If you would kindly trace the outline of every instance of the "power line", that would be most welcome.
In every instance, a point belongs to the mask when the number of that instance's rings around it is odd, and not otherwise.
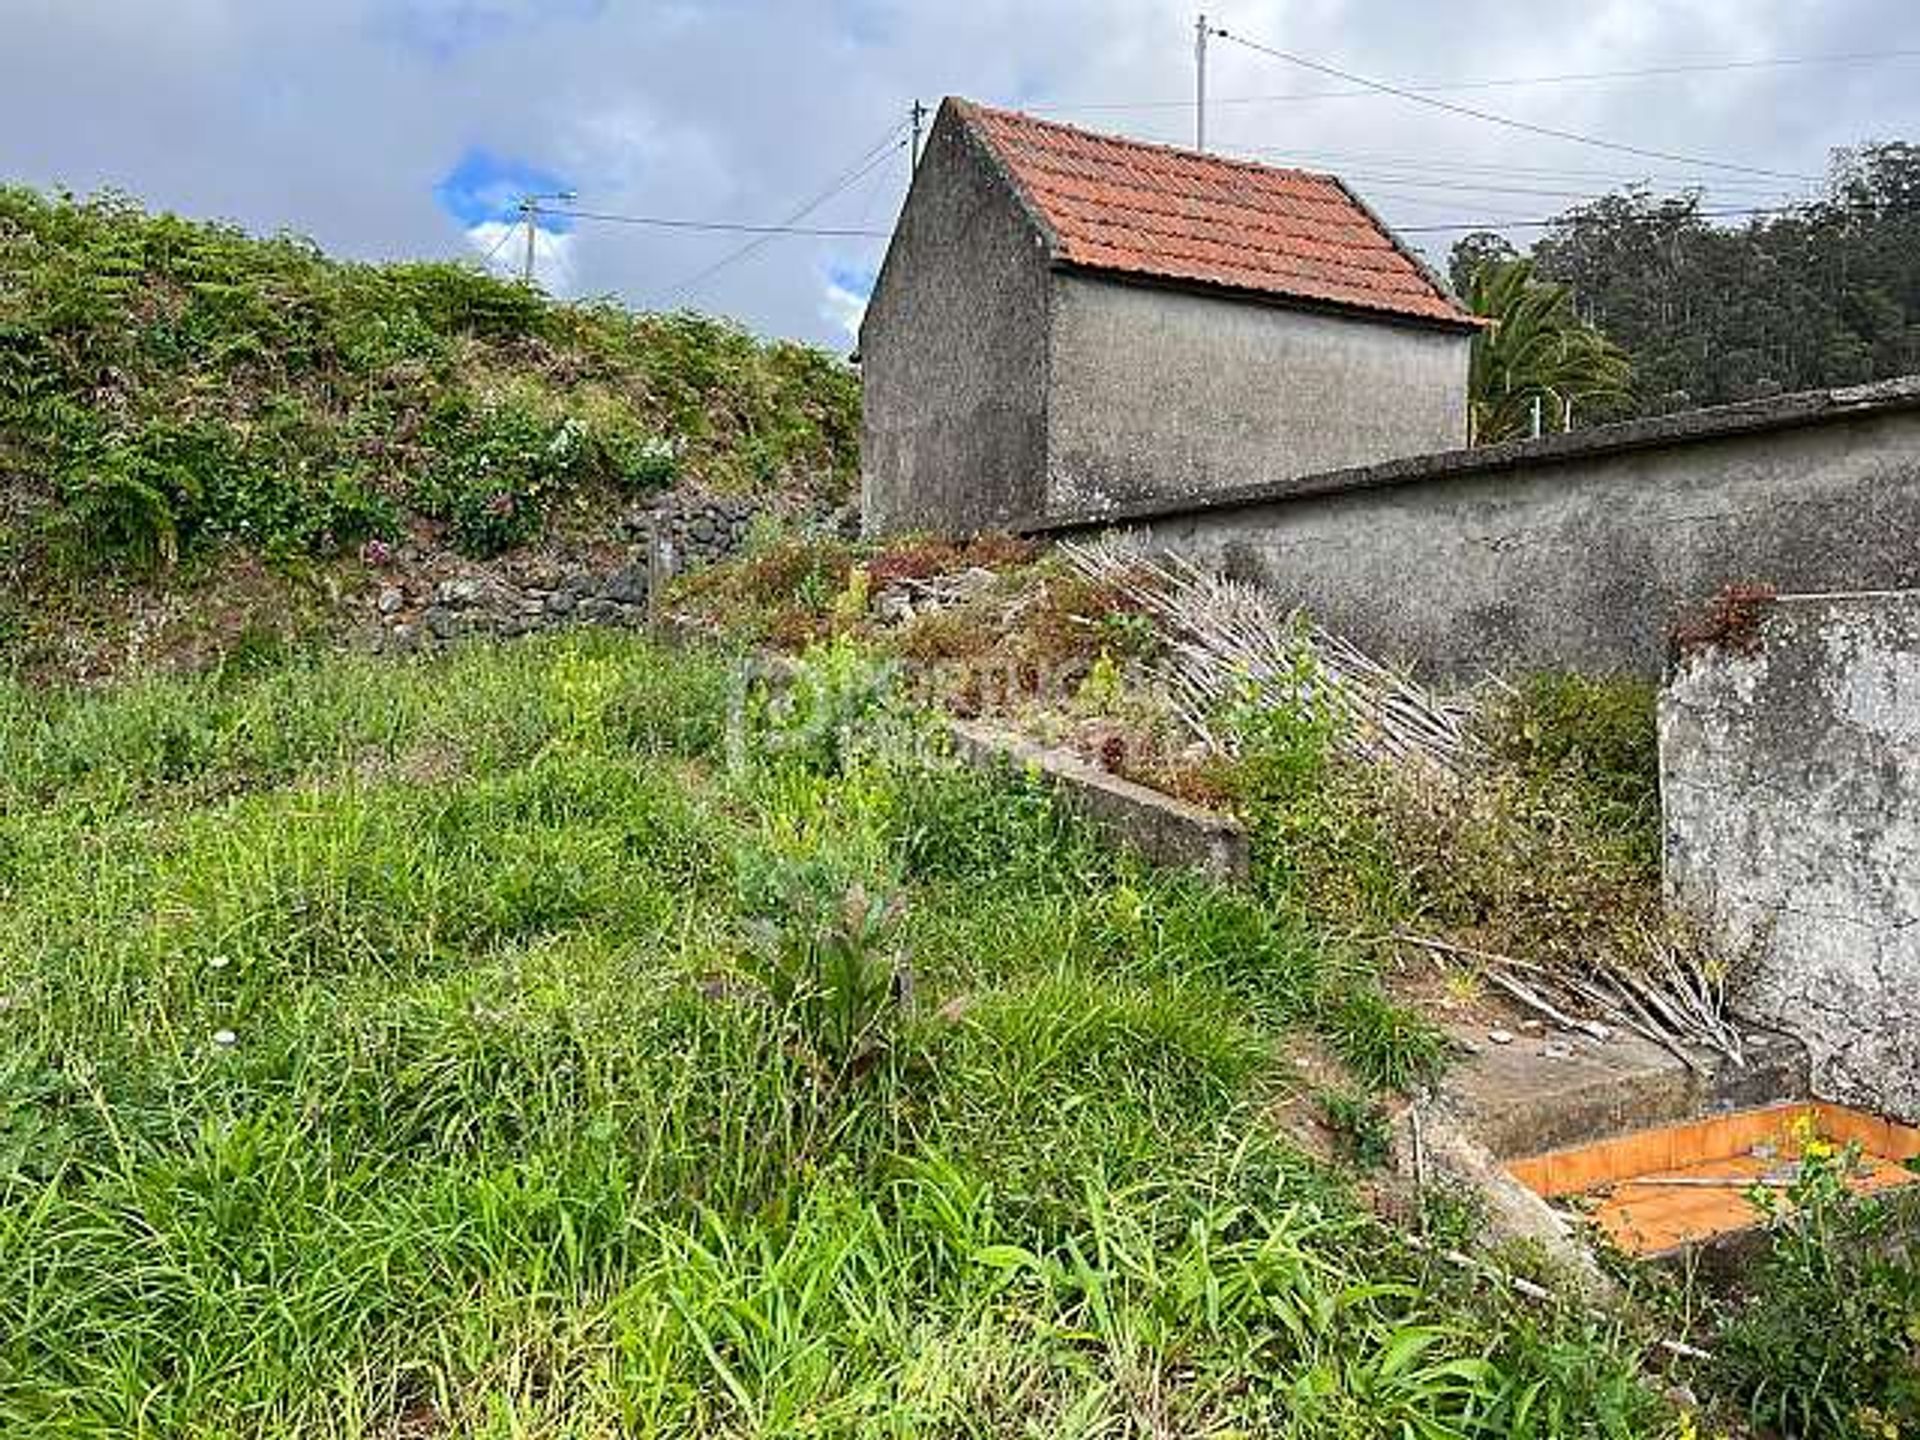
[[[1272,157],[1300,164],[1342,165],[1348,162],[1444,173],[1454,171],[1491,174],[1506,178],[1525,176],[1570,180],[1600,180],[1619,185],[1642,184],[1679,188],[1706,187],[1777,192],[1779,186],[1764,179],[1663,173],[1651,170],[1598,170],[1589,168],[1478,161],[1365,151],[1295,149],[1291,147],[1228,143],[1221,147],[1238,154]],[[1134,138],[1153,143],[1179,147],[1189,143],[1182,136],[1149,132],[1133,132]],[[1191,109],[1191,100],[1182,105]]]
[[[1422,105],[1515,130],[1610,151],[1701,167],[1816,184],[1818,177],[1652,149],[1540,125],[1469,106],[1377,80],[1243,38],[1221,28],[1216,34],[1245,48],[1291,64]]]
[[[781,222],[782,227],[794,227],[814,211],[852,185],[909,141],[902,133],[908,126],[904,121],[892,126],[880,143],[864,153],[859,162]],[[664,301],[695,289],[720,271],[757,250],[772,238],[772,234],[759,235],[706,267],[668,287],[659,297]]]
[[[1411,186],[1415,188],[1477,194],[1531,196],[1552,199],[1584,200],[1594,198],[1593,189],[1577,190],[1543,186],[1511,185],[1473,181],[1456,177],[1422,178],[1418,175],[1377,173],[1361,170],[1341,170],[1339,178],[1358,182]],[[1705,189],[1705,186],[1689,186],[1682,189]],[[1728,198],[1755,198],[1736,195]]]
[[[1486,79],[1403,87],[1406,91],[1426,95],[1555,84],[1654,78],[1760,69],[1875,62],[1920,57],[1920,49],[1892,49],[1878,52],[1858,52],[1829,55],[1688,63],[1629,69]],[[1379,92],[1376,87],[1249,96],[1209,97],[1211,105],[1251,105],[1365,97]],[[1192,99],[1158,100],[1099,102],[1043,106],[1042,113],[1145,110],[1188,110],[1194,105]]]
[[[1490,219],[1482,221],[1428,224],[1391,227],[1398,234],[1439,233],[1460,230],[1488,230],[1549,228],[1567,222],[1568,216],[1564,214],[1555,218],[1528,220]],[[1804,203],[1766,207],[1704,208],[1689,209],[1682,218],[1732,218],[1798,214],[1812,208]]]
[[[1406,193],[1370,185],[1365,192],[1366,200],[1386,199],[1402,204],[1411,204],[1433,209],[1447,210],[1461,203],[1456,197],[1439,198]],[[1498,219],[1488,221],[1489,229],[1497,224],[1522,223],[1528,219],[1527,214],[1502,211],[1488,211],[1483,209],[1482,213]],[[1395,224],[1392,228],[1397,232],[1404,228]]]
[[[504,227],[500,236],[482,259],[481,264],[483,269],[487,268],[506,242],[516,231],[516,226],[503,220],[502,223]]]
[[[1672,174],[1653,171],[1602,171],[1589,169],[1481,163],[1367,152],[1302,150],[1281,146],[1266,146],[1228,141],[1219,146],[1221,152],[1299,167],[1346,170],[1345,165],[1380,166],[1456,180],[1465,185],[1473,175],[1490,175],[1504,179],[1578,182],[1599,181],[1607,188],[1640,185],[1677,189],[1693,188],[1775,195],[1783,189],[1781,183],[1755,178]],[[1133,138],[1162,145],[1183,146],[1186,142],[1179,137],[1143,132]]]
[[[1765,180],[1664,174],[1648,171],[1602,171],[1588,169],[1456,160],[1375,152],[1301,150],[1275,146],[1233,146],[1235,150],[1245,153],[1313,163],[1378,165],[1439,174],[1454,172],[1489,174],[1505,179],[1534,177],[1551,180],[1599,180],[1625,184],[1665,185],[1681,188],[1710,185],[1716,188],[1774,190],[1779,187]]]
[[[675,217],[632,215],[597,211],[544,209],[543,214],[600,222],[685,231],[746,234],[762,236],[796,236],[842,238],[886,238],[890,232],[868,228],[838,227],[816,227],[712,221]]]

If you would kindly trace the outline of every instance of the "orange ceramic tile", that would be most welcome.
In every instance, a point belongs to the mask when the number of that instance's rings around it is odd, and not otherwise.
[[[1903,1161],[1920,1158],[1920,1128],[1891,1122],[1888,1127],[1889,1132],[1888,1147],[1885,1152],[1890,1158]]]
[[[1749,1198],[1750,1185],[1770,1175],[1781,1176],[1796,1154],[1790,1138],[1809,1120],[1826,1139],[1862,1145],[1862,1169],[1849,1180],[1856,1193],[1877,1192],[1920,1182],[1900,1161],[1920,1151],[1920,1129],[1890,1123],[1843,1107],[1793,1105],[1763,1108],[1633,1134],[1515,1161],[1509,1171],[1543,1196],[1556,1197],[1585,1193],[1599,1196],[1590,1213],[1592,1222],[1617,1245],[1633,1254],[1653,1256],[1759,1224],[1765,1217]],[[1756,1147],[1773,1147],[1766,1159],[1753,1153]]]
[[[1611,1182],[1621,1174],[1618,1162],[1618,1151],[1610,1141],[1599,1145],[1557,1152],[1548,1157],[1553,1195],[1564,1195],[1582,1193]]]
[[[1468,327],[1478,324],[1340,181],[1328,175],[1265,165],[1092,132],[1019,113],[954,101],[959,116],[1002,161],[1023,198],[1046,224],[1054,259],[1066,264],[1346,305]]]
[[[1550,1176],[1551,1172],[1549,1158],[1544,1156],[1538,1156],[1512,1162],[1508,1166],[1509,1173],[1522,1184],[1540,1194],[1549,1194]]]
[[[1736,1112],[1717,1119],[1714,1143],[1703,1147],[1697,1154],[1703,1159],[1750,1155],[1758,1147],[1767,1146],[1778,1150],[1784,1142],[1795,1116],[1801,1113],[1802,1106],[1788,1104]]]

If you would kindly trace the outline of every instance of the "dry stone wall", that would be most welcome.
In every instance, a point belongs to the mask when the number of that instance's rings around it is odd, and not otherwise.
[[[388,653],[407,653],[475,636],[511,638],[537,631],[583,625],[638,628],[648,621],[650,589],[656,581],[731,558],[746,544],[765,507],[753,499],[689,491],[670,494],[619,517],[603,540],[563,552],[541,548],[479,563],[405,544],[389,555],[372,596],[371,635],[374,648]],[[846,508],[780,516],[785,523],[857,536],[858,514]]]

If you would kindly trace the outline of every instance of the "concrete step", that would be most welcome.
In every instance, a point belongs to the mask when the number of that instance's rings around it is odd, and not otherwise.
[[[1808,1098],[1809,1060],[1799,1041],[1770,1032],[1750,1033],[1743,1065],[1703,1049],[1683,1057],[1631,1033],[1619,1032],[1606,1041],[1561,1032],[1518,1033],[1510,1044],[1494,1044],[1485,1030],[1458,1030],[1453,1037],[1468,1054],[1448,1071],[1437,1098],[1465,1130],[1498,1159],[1506,1160],[1590,1143],[1663,1125]]]

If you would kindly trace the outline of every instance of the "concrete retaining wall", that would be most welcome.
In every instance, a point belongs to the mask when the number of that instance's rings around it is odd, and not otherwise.
[[[1782,598],[1767,614],[1750,644],[1701,652],[1682,660],[1660,703],[1661,753],[1669,883],[1677,901],[1713,918],[1752,960],[1735,987],[1741,1008],[1755,1019],[1801,1037],[1811,1052],[1815,1093],[1920,1123],[1920,592]]]
[[[1472,678],[1488,670],[1567,667],[1660,675],[1670,630],[1684,612],[1729,582],[1755,582],[1784,592],[1904,588],[1920,585],[1920,377],[1850,391],[1816,392],[1509,445],[1444,453],[1239,490],[1204,500],[1111,505],[1029,523],[1033,532],[1071,533],[1125,525],[1212,568],[1258,580],[1374,653],[1443,677]]]
[[[1246,883],[1250,868],[1248,835],[1238,822],[1109,773],[1070,752],[1041,745],[1014,734],[976,722],[953,721],[948,724],[961,760],[984,769],[1006,767],[1018,771],[1031,770],[1047,779],[1065,805],[1115,843],[1133,849],[1150,862],[1169,867],[1196,869],[1224,883]]]

